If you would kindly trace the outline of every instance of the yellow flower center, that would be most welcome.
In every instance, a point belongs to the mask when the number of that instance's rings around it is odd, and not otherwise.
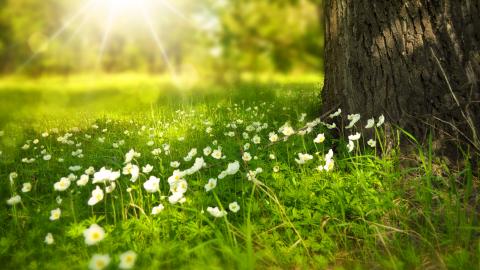
[[[96,240],[100,238],[100,234],[98,232],[94,232],[93,234],[92,232],[92,237],[95,241]]]

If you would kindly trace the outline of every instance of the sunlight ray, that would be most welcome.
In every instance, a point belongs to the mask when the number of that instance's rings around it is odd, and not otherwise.
[[[84,5],[65,22],[55,33],[48,38],[48,40],[43,43],[41,47],[43,47],[47,46],[65,32],[77,19],[85,17],[88,12],[92,7],[92,6],[95,2],[95,0],[90,0]],[[41,50],[37,50],[19,67],[20,71],[22,69],[34,60],[40,54]]]
[[[115,19],[115,8],[114,10],[113,8],[109,10],[109,14],[107,19],[107,23],[105,29],[102,39],[99,52],[98,55],[96,67],[97,68],[101,67],[101,62],[106,48],[112,27],[114,19]]]
[[[174,78],[176,78],[176,73],[168,57],[168,55],[157,32],[155,30],[151,17],[148,12],[143,2],[142,2],[140,6],[141,10],[143,14],[143,17],[153,38],[155,42],[155,43],[160,51],[163,58],[168,69]]]
[[[82,18],[80,22],[75,28],[73,32],[66,42],[67,43],[71,42],[71,40],[77,36],[81,30],[92,17],[92,13],[91,12],[87,12]],[[91,8],[91,9],[95,9],[98,5],[98,1],[93,0],[95,1],[94,2]]]
[[[167,0],[160,0],[159,2],[162,6],[167,8],[168,9],[174,14],[189,24],[193,26],[195,26],[189,18],[178,9],[174,6]]]

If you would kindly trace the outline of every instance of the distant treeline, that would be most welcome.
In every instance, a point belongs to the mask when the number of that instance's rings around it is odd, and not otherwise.
[[[323,13],[321,0],[183,0],[164,2],[169,4],[163,6],[152,0],[146,12],[126,9],[113,12],[109,9],[108,0],[55,0],[0,0],[0,72],[5,73],[46,74],[51,73],[64,74],[102,70],[108,72],[136,71],[160,73],[171,69],[179,72],[214,73],[219,72],[237,74],[243,72],[309,72],[321,70],[322,66],[323,36],[321,24]]]

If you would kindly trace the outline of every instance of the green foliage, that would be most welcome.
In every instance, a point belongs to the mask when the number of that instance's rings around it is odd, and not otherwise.
[[[31,81],[8,78],[0,82],[0,129],[5,133],[0,139],[0,196],[3,201],[0,210],[0,259],[6,269],[42,269],[85,268],[94,253],[109,253],[112,259],[112,270],[119,263],[118,255],[127,250],[138,252],[137,268],[144,269],[251,269],[255,268],[402,269],[477,269],[479,263],[478,226],[478,175],[468,163],[463,170],[456,170],[434,157],[428,147],[418,147],[418,156],[407,158],[396,148],[388,150],[383,126],[375,129],[375,134],[364,133],[353,151],[347,152],[346,137],[354,131],[338,129],[339,138],[321,124],[309,133],[270,143],[269,132],[276,132],[287,121],[296,131],[315,118],[319,85],[311,83],[283,84],[246,84],[215,88],[208,85],[194,89],[177,88],[165,79],[143,76],[98,77],[94,84],[84,77],[43,79]],[[155,167],[151,174],[160,178],[160,194],[147,194],[142,186],[150,174],[142,174],[135,184],[129,181],[130,176],[124,174],[116,181],[117,189],[91,208],[87,202],[95,185],[78,186],[74,183],[66,192],[53,191],[53,184],[72,172],[69,166],[80,165],[82,169],[73,173],[78,176],[91,165],[98,171],[103,166],[122,171],[126,152],[133,148],[142,155],[131,162],[140,166],[150,164]],[[200,157],[205,146],[218,147],[227,158],[218,160],[205,156],[207,167],[187,177],[188,187],[185,204],[170,204],[165,196],[170,196],[167,178],[172,174],[171,161],[181,161],[180,169],[190,168],[192,162],[183,159],[192,148],[197,148]],[[239,173],[218,180],[216,189],[206,193],[204,185],[235,159],[242,162]],[[106,238],[95,246],[85,246],[83,230],[95,222],[106,230]],[[317,170],[329,148],[334,150],[334,170],[327,172]],[[268,123],[266,130],[250,131],[248,140],[242,134],[252,122]],[[216,205],[229,212],[224,218],[214,218],[205,210]],[[310,153],[314,159],[302,165],[295,163],[298,153]],[[10,207],[3,202],[14,194],[22,195],[22,203]],[[59,220],[49,221],[50,210],[61,207],[62,214]],[[153,155],[152,150],[170,144],[170,154]],[[62,143],[57,139],[67,133],[72,133],[73,145]],[[166,207],[158,216],[151,215],[152,207],[162,203]],[[246,173],[259,167],[264,170],[249,181]],[[47,245],[43,242],[48,231],[54,236],[55,244]],[[32,182],[32,190],[26,194],[20,191],[24,182]],[[247,163],[240,160],[244,151],[256,157]],[[234,200],[241,206],[236,214],[227,208]],[[324,133],[327,139],[322,143],[312,142],[318,133]],[[376,137],[378,147],[372,148],[364,142]],[[256,145],[251,139],[256,133],[262,140]],[[22,158],[36,158],[32,164],[22,162]],[[71,154],[82,148],[82,159]],[[11,171],[19,174],[10,185]],[[251,144],[248,150],[243,149],[246,142]],[[43,161],[45,153],[53,157]],[[308,115],[302,121],[302,112]],[[27,143],[29,149],[20,149]]]
[[[322,15],[317,12],[317,6],[308,1],[285,2],[281,4],[267,1],[247,1],[193,0],[168,1],[175,11],[156,0],[156,8],[149,9],[152,25],[151,31],[143,13],[134,8],[125,14],[121,13],[114,17],[109,28],[110,10],[101,5],[108,0],[94,0],[95,4],[81,12],[88,1],[78,0],[50,0],[46,1],[24,0],[0,1],[0,46],[1,72],[17,72],[36,75],[46,73],[68,74],[96,70],[111,72],[129,71],[164,73],[174,72],[225,81],[237,78],[240,73],[301,72],[314,72],[320,70],[322,64],[323,34],[319,23]],[[162,49],[167,56],[168,62],[163,54]]]

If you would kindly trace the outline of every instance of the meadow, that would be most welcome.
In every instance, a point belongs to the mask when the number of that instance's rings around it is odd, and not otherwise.
[[[0,80],[0,258],[2,269],[359,269],[480,269],[478,174],[466,158],[464,167],[457,167],[434,155],[431,144],[421,147],[409,133],[384,121],[381,115],[368,119],[353,112],[331,113],[320,117],[321,77],[271,82],[239,83],[219,86],[205,85],[194,87],[151,76],[125,74],[101,77],[81,76],[31,79],[7,77]],[[401,151],[399,145],[406,142],[414,146],[411,153]]]

